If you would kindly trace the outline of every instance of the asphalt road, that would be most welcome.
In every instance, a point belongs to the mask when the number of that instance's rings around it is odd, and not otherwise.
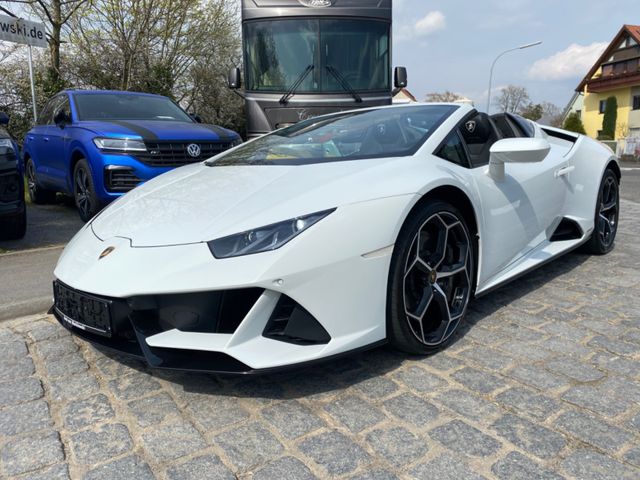
[[[51,282],[53,278],[53,269],[64,246],[83,225],[73,207],[67,203],[62,202],[55,205],[41,206],[29,205],[28,235],[23,240],[15,242],[0,242],[0,320],[44,312],[51,304]],[[640,204],[640,164],[624,164],[621,194],[623,198]],[[10,252],[3,255],[2,250]]]
[[[633,201],[640,204],[640,165],[626,164],[622,164],[623,176],[621,187],[621,194],[622,198]]]
[[[24,239],[17,241],[0,241],[0,320],[47,311],[52,302],[51,283],[53,279],[53,271],[58,258],[64,246],[83,225],[74,207],[61,200],[58,204],[42,206],[28,205],[28,225],[27,234]]]

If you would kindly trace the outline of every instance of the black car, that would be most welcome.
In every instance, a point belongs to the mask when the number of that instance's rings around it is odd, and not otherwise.
[[[18,146],[8,133],[5,128],[9,121],[9,117],[4,113],[0,111],[0,240],[12,240],[24,237],[26,230],[27,218],[24,191],[24,185],[22,165],[19,159],[19,150]]]

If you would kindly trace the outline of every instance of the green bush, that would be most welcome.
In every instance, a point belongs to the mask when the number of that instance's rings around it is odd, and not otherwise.
[[[566,130],[584,135],[586,135],[586,131],[583,124],[582,120],[577,112],[572,112],[567,118],[564,123],[563,128]]]
[[[610,96],[612,97],[607,98],[603,121],[602,132],[600,138],[602,140],[613,140],[615,137],[616,126],[617,120],[617,111],[618,107],[617,102],[617,98],[614,96]]]

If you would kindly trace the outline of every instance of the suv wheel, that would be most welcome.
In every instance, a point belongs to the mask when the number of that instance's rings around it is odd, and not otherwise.
[[[93,179],[89,165],[85,159],[80,159],[76,164],[74,171],[74,195],[75,203],[81,218],[84,222],[88,221],[100,211],[101,205],[96,195]]]
[[[26,162],[26,173],[29,196],[32,203],[41,204],[53,203],[55,200],[56,192],[41,187],[38,183],[35,166],[33,161],[30,157]]]

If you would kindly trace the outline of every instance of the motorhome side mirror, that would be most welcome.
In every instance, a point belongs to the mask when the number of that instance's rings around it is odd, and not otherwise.
[[[6,125],[8,124],[10,119],[8,115],[4,112],[0,112],[0,125]]]
[[[67,113],[63,110],[61,110],[55,115],[54,119],[54,123],[61,128],[62,128],[67,124],[71,123],[71,119]]]
[[[394,73],[394,84],[396,88],[403,88],[407,87],[408,83],[407,70],[405,67],[396,67]]]
[[[228,87],[231,89],[236,90],[240,88],[241,86],[241,74],[240,69],[236,67],[230,70],[228,78]]]

